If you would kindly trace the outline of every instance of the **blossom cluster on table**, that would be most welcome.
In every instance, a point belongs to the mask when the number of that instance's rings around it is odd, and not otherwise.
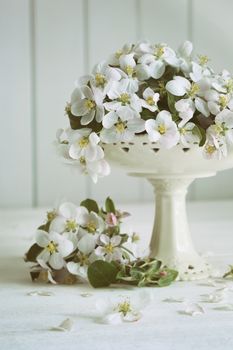
[[[33,244],[25,255],[25,261],[33,263],[30,273],[33,280],[40,280],[53,283],[62,283],[71,284],[77,281],[84,282],[88,282],[94,287],[101,287],[110,285],[112,283],[126,283],[139,286],[154,285],[163,286],[168,285],[176,279],[178,273],[162,265],[160,261],[139,256],[137,244],[139,237],[136,233],[129,234],[122,231],[121,226],[122,220],[130,214],[116,209],[113,201],[108,197],[105,201],[105,207],[101,209],[93,199],[87,199],[81,202],[80,206],[67,202],[63,203],[55,210],[48,212],[46,222],[37,229],[35,238],[36,242]]]
[[[227,155],[228,150],[233,141],[233,79],[228,71],[224,70],[217,75],[209,65],[209,59],[204,55],[194,56],[192,43],[186,40],[176,52],[165,44],[153,44],[143,41],[136,44],[127,44],[117,51],[106,60],[96,65],[93,69],[92,74],[81,77],[77,83],[70,100],[66,107],[66,113],[69,117],[70,127],[64,130],[60,128],[57,133],[57,142],[58,152],[68,164],[73,165],[83,173],[88,173],[96,183],[98,177],[108,175],[110,171],[109,165],[105,159],[102,143],[130,142],[137,136],[148,134],[148,142],[156,142],[159,147],[171,148],[179,144],[185,148],[189,148],[196,144],[203,147],[203,155],[207,158],[220,158]]]

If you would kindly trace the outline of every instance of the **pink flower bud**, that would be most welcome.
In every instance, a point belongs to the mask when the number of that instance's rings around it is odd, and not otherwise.
[[[116,214],[111,213],[107,213],[106,220],[105,218],[106,223],[110,226],[116,226],[117,224],[117,219],[115,215]]]

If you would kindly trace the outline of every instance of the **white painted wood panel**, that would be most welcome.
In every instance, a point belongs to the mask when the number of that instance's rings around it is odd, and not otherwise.
[[[230,0],[216,1],[218,0],[194,0],[193,3],[192,13],[193,19],[193,39],[197,53],[205,54],[211,58],[210,64],[218,71],[220,71],[225,68],[227,69],[233,74],[233,41],[232,37],[233,29],[233,23],[232,19],[233,9],[233,2]],[[196,182],[195,191],[196,189],[195,199],[214,199],[233,198],[233,170],[229,170],[218,174],[216,177],[198,180]]]
[[[160,43],[158,42],[166,43],[176,50],[182,42],[188,39],[190,35],[189,18],[189,12],[188,1],[184,0],[178,0],[174,1],[166,0],[141,0],[139,4],[140,20],[140,25],[141,31],[140,38],[148,40],[154,43]],[[153,198],[154,194],[151,185],[145,181],[143,182],[142,197],[144,200]],[[193,198],[194,187],[192,184],[189,191],[189,198]]]
[[[107,59],[110,54],[116,51],[124,45],[124,43],[137,41],[137,36],[138,32],[137,25],[137,1],[131,0],[97,0],[99,1],[90,0],[88,8],[89,20],[88,18],[89,60],[89,64],[90,70],[97,63],[102,60]],[[138,179],[130,178],[123,172],[116,169],[112,169],[112,174],[108,177],[100,180],[97,185],[92,184],[92,193],[94,198],[101,200],[108,195],[111,195],[116,201],[136,201],[140,199],[140,193],[141,183]]]
[[[0,144],[2,159],[1,164],[0,187],[0,207],[26,206],[31,206],[32,202],[32,165],[31,152],[32,148],[31,135],[30,93],[30,55],[29,0],[1,0],[0,4],[0,108],[1,132]]]
[[[68,102],[73,88],[73,83],[84,72],[84,55],[85,47],[83,31],[84,22],[83,13],[83,2],[80,0],[51,0],[39,0],[35,2],[36,30],[36,60],[35,64],[36,72],[36,90],[37,98],[36,102],[37,112],[37,140],[38,162],[37,171],[38,193],[38,204],[43,205],[52,203],[62,198],[66,198],[78,202],[86,196],[88,182],[86,177],[77,174],[66,168],[56,156],[52,145],[56,132],[57,128],[68,126],[68,119],[64,115],[64,108],[67,100]]]

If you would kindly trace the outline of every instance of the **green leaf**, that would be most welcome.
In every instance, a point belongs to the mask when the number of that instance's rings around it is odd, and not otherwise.
[[[116,214],[116,211],[114,203],[110,197],[107,197],[106,201],[105,202],[105,208],[107,213],[111,213]]]
[[[37,257],[43,249],[43,248],[36,244],[36,243],[34,244],[33,244],[25,255],[25,261],[28,262],[28,261],[32,262],[36,262],[36,259]]]
[[[118,270],[115,265],[101,260],[97,260],[90,265],[88,269],[88,278],[91,285],[96,288],[102,287],[106,287],[115,282],[118,271]]]
[[[197,135],[199,137],[200,141],[200,147],[204,145],[206,140],[206,131],[202,128],[199,126],[195,125],[195,126],[192,131],[194,135]]]
[[[96,201],[91,199],[87,199],[83,201],[80,204],[80,206],[83,206],[87,208],[90,213],[92,211],[98,214],[99,213],[99,209],[98,205]]]
[[[177,278],[178,274],[178,272],[174,270],[163,270],[168,273],[167,274],[167,275],[162,277],[158,280],[158,284],[160,287],[164,287],[169,285]]]

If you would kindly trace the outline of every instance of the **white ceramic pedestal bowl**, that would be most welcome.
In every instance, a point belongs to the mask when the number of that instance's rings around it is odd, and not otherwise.
[[[137,137],[131,142],[123,142],[115,144],[103,144],[106,157],[110,164],[123,168],[129,175],[134,176],[147,178],[154,188],[156,195],[156,209],[154,225],[150,246],[150,256],[159,259],[166,265],[179,271],[179,279],[184,280],[192,280],[206,278],[212,273],[209,265],[198,254],[195,250],[191,239],[186,212],[186,203],[185,199],[188,187],[192,181],[196,178],[206,177],[215,175],[217,171],[221,171],[233,167],[233,151],[225,158],[221,160],[214,159],[206,160],[203,156],[201,147],[195,145],[188,149],[184,149],[179,145],[168,150],[162,148],[158,148],[157,144],[149,142],[148,137],[146,135]]]

